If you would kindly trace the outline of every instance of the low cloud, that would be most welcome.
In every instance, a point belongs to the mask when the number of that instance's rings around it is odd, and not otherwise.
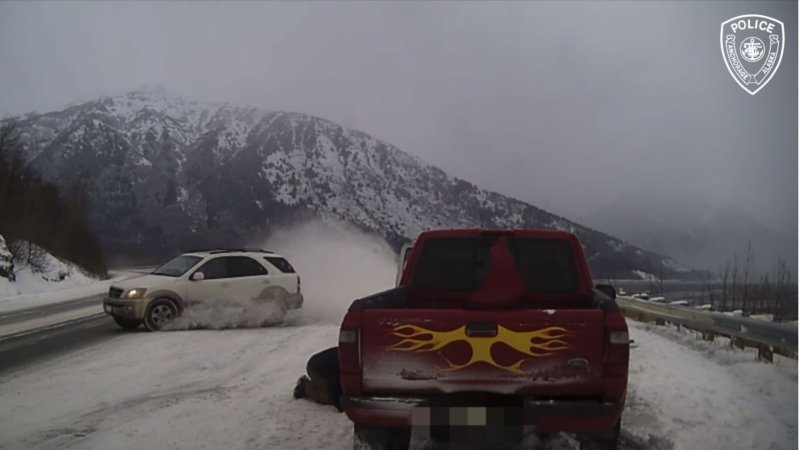
[[[339,323],[353,300],[394,287],[397,264],[397,256],[382,238],[366,233],[350,225],[317,221],[311,221],[295,226],[279,229],[267,238],[263,248],[272,250],[286,257],[296,269],[301,278],[305,303],[298,315],[300,320],[312,322]]]

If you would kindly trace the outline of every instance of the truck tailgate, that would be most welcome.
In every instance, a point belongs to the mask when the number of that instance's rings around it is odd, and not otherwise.
[[[478,391],[505,394],[535,394],[538,388],[548,388],[551,394],[554,387],[583,386],[582,392],[570,390],[577,394],[589,395],[592,386],[600,386],[603,375],[604,313],[595,309],[555,310],[524,310],[484,311],[451,309],[408,310],[383,310],[364,310],[361,333],[362,380],[364,391],[373,393]]]

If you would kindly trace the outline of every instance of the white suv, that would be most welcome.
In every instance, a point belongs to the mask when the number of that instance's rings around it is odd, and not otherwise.
[[[194,303],[208,303],[224,299],[265,301],[275,303],[283,315],[286,310],[300,308],[303,303],[300,278],[286,258],[273,252],[262,250],[213,250],[211,251],[186,253],[175,258],[154,270],[151,274],[119,283],[110,287],[107,297],[104,301],[104,309],[123,329],[136,329],[142,322],[149,331],[157,330],[180,314]]]

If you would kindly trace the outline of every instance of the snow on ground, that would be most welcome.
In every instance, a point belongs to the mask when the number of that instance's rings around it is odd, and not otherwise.
[[[16,296],[35,294],[90,284],[97,282],[97,279],[86,274],[74,265],[64,262],[42,251],[41,266],[38,270],[29,265],[15,261],[14,268],[15,281],[12,282],[4,278],[0,278],[0,299]]]
[[[52,360],[37,367],[0,380],[0,396],[4,399],[0,413],[0,448],[84,448],[149,449],[238,449],[255,448],[296,449],[347,448],[351,441],[351,427],[346,417],[334,409],[292,399],[292,389],[297,378],[304,372],[306,359],[316,351],[336,344],[337,326],[330,324],[280,327],[263,329],[210,331],[206,330],[125,334],[97,346]]]
[[[330,407],[292,398],[292,389],[311,354],[336,344],[339,319],[351,298],[373,290],[392,286],[395,260],[373,241],[354,239],[352,230],[330,229],[318,224],[304,228],[305,234],[276,234],[269,243],[288,256],[302,276],[306,302],[304,310],[291,312],[284,324],[270,328],[121,333],[109,340],[0,377],[0,448],[139,449],[352,449],[352,427],[345,415]],[[629,322],[637,346],[632,349],[629,400],[623,420],[623,439],[657,450],[797,449],[797,361],[777,365],[755,362],[753,354],[706,343],[670,329]],[[539,448],[564,450],[577,448],[574,439],[562,434]],[[336,242],[324,241],[326,235],[335,237]]]
[[[41,252],[36,267],[17,261],[14,265],[14,282],[0,276],[0,313],[26,308],[61,302],[102,293],[107,290],[110,284],[120,278],[129,278],[135,274],[123,273],[114,273],[111,280],[101,280],[95,277],[88,275],[75,265],[62,261],[38,248],[34,249],[37,253]],[[6,249],[3,244],[1,248]]]
[[[797,360],[781,360],[779,364],[770,364],[757,361],[753,352],[733,349],[721,342],[711,343],[697,340],[695,336],[669,328],[629,321],[631,336],[638,345],[631,350],[630,383],[628,406],[623,419],[623,425],[627,432],[644,440],[649,436],[657,436],[657,440],[671,440],[675,449],[757,449],[796,449],[798,444]]]
[[[293,399],[290,393],[310,354],[336,344],[337,326],[332,323],[309,323],[301,311],[282,326],[262,329],[122,333],[110,340],[1,378],[0,448],[96,448],[139,449],[144,441],[150,449],[191,449],[204,448],[351,449],[351,423],[331,407]],[[632,350],[631,378],[628,406],[624,416],[624,437],[660,450],[793,449],[797,448],[797,367],[757,363],[750,354],[687,343],[663,330],[631,322],[632,335],[639,345]],[[576,448],[572,438],[561,436],[541,448],[558,450]]]
[[[142,275],[138,273],[120,271],[111,273],[112,278],[105,280],[100,280],[84,276],[80,281],[69,282],[69,278],[59,282],[34,281],[29,284],[23,284],[22,294],[5,294],[1,283],[8,282],[4,279],[0,279],[0,313],[33,307],[63,302],[75,299],[101,294],[107,291],[110,285],[117,281],[133,278]],[[20,275],[26,276],[24,272],[17,272],[17,283],[20,282]]]

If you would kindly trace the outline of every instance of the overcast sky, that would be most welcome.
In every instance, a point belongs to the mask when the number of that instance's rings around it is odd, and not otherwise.
[[[144,84],[160,84],[171,92],[191,99],[221,101],[314,114],[367,132],[477,185],[510,195],[577,220],[622,195],[649,185],[649,192],[675,196],[690,195],[708,202],[735,203],[773,227],[797,235],[797,2],[620,2],[486,3],[254,3],[0,2],[0,116],[36,111],[44,112],[103,94],[118,94]],[[753,97],[736,85],[723,63],[719,41],[721,21],[747,13],[765,14],[785,22],[788,36],[783,61],[771,82]]]

